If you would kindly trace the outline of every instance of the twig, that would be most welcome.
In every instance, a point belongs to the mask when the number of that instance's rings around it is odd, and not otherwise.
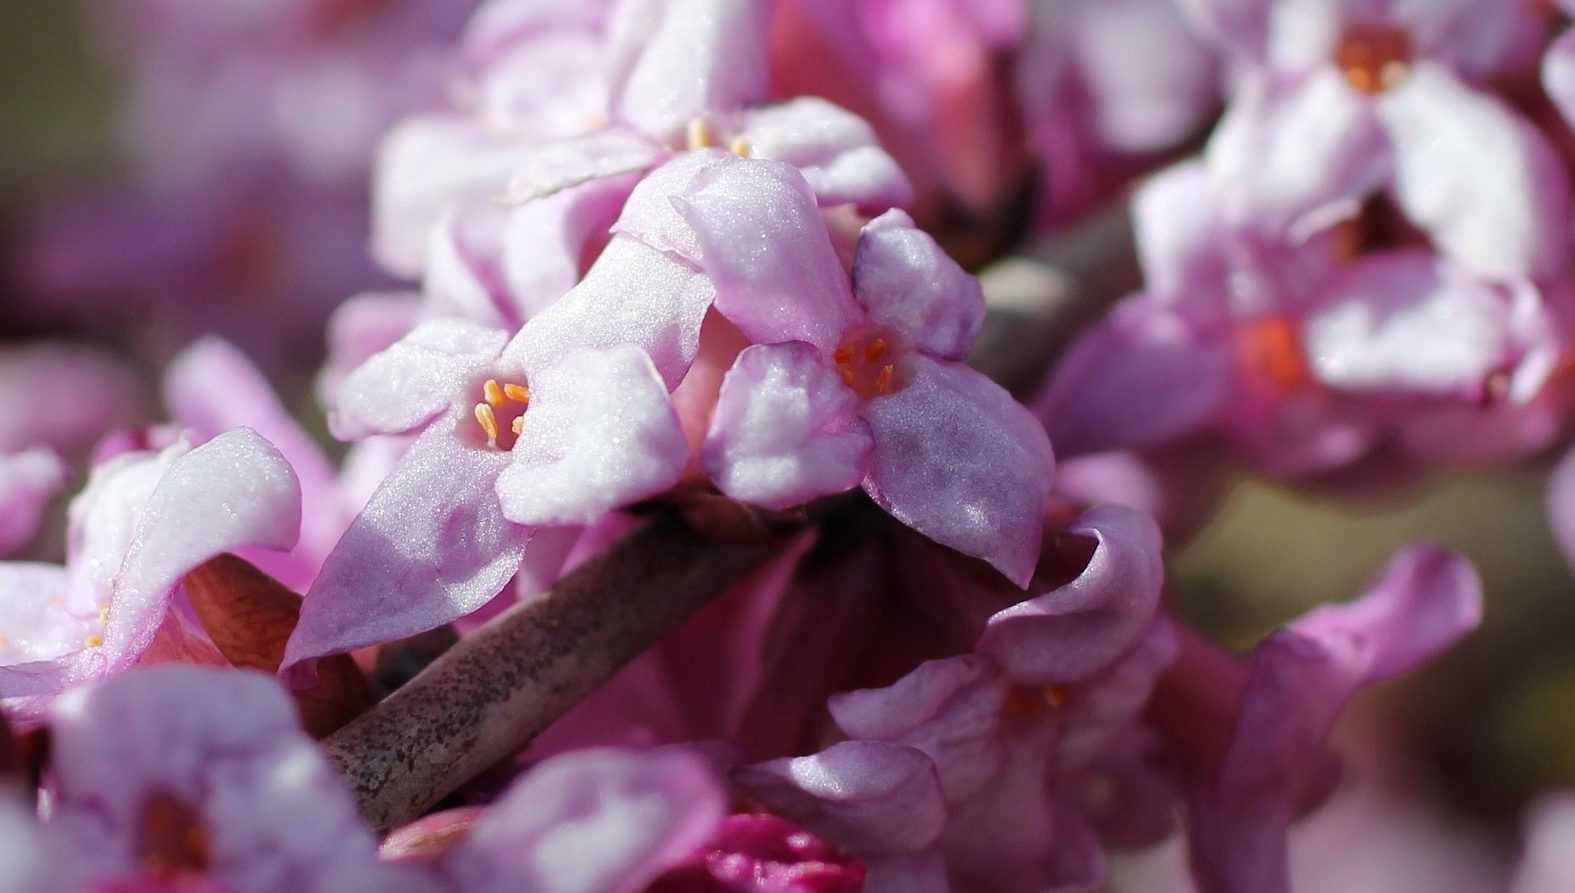
[[[412,819],[471,778],[517,750],[620,667],[672,631],[698,609],[769,558],[788,536],[757,543],[720,543],[701,537],[674,515],[662,513],[600,558],[569,574],[545,595],[512,608],[457,644],[406,685],[324,742],[329,756],[340,766],[369,822],[384,831]]]

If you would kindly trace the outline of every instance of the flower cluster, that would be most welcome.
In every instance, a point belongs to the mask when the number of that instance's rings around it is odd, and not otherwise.
[[[1286,619],[1243,655],[1218,643],[1168,561],[1231,467],[1288,480],[1373,486],[1448,463],[1515,463],[1563,444],[1575,343],[1567,127],[1575,90],[1575,39],[1521,0],[539,0],[223,3],[89,3],[130,88],[130,184],[39,211],[22,230],[18,331],[60,326],[79,335],[0,346],[0,892],[409,890],[413,893],[1017,893],[1107,889],[1121,853],[1173,841],[1201,893],[1290,891],[1290,829],[1341,787],[1331,734],[1350,699],[1439,655],[1481,623],[1485,587],[1466,557],[1430,544],[1403,547],[1362,594]],[[1107,229],[1107,205],[1129,204],[1140,287],[1127,297],[1074,279],[1064,246]],[[1556,800],[1539,815],[1521,886],[1556,888],[1567,809]],[[1551,523],[1575,559],[1575,457],[1551,478]],[[1022,299],[1003,275],[1044,249],[1066,270]],[[1005,344],[1035,360],[1026,382],[985,373]],[[1104,245],[1089,267],[1123,267],[1122,246]]]

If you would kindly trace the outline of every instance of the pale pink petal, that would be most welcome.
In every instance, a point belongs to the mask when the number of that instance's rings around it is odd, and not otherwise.
[[[1548,50],[1542,61],[1542,83],[1547,94],[1556,104],[1567,122],[1575,122],[1575,30],[1568,30],[1556,40]]]
[[[1496,277],[1549,275],[1560,269],[1567,259],[1570,209],[1568,181],[1561,162],[1547,139],[1503,100],[1465,85],[1440,66],[1418,63],[1405,81],[1384,95],[1378,111],[1394,148],[1395,166],[1393,191],[1403,213],[1430,236],[1437,249],[1473,272]]]
[[[10,668],[36,661],[50,661],[80,650],[89,635],[98,632],[101,624],[97,616],[78,617],[68,611],[63,597],[68,584],[64,568],[51,564],[27,562],[0,562],[0,667]],[[6,677],[0,674],[0,685],[4,685]]]
[[[1575,798],[1567,790],[1543,795],[1528,813],[1525,850],[1516,871],[1512,893],[1560,893],[1575,886],[1575,854],[1570,845],[1575,838]]]
[[[560,298],[579,282],[583,272],[604,245],[628,195],[638,182],[638,172],[596,179],[514,208],[509,216],[501,253],[503,281],[511,304],[520,320],[528,319]]]
[[[612,231],[634,237],[649,246],[696,267],[701,266],[702,256],[695,235],[673,202],[673,198],[687,196],[703,189],[717,178],[721,172],[745,164],[744,160],[729,152],[713,148],[679,153],[647,174],[630,194]]]
[[[615,236],[576,287],[528,321],[504,351],[509,361],[543,367],[578,349],[636,345],[651,358],[669,391],[680,384],[697,354],[702,323],[715,295],[715,289],[699,269],[626,235]]]
[[[1381,184],[1389,169],[1388,147],[1372,102],[1351,88],[1334,67],[1322,67],[1306,78],[1286,84],[1259,85],[1237,97],[1209,141],[1205,156],[1212,182],[1227,220],[1269,228],[1274,232],[1298,239],[1359,211],[1359,202]]]
[[[1229,273],[1223,250],[1224,224],[1219,218],[1216,195],[1205,162],[1191,159],[1161,171],[1145,180],[1133,194],[1131,208],[1136,245],[1146,291],[1170,300],[1197,290],[1223,290]]]
[[[518,145],[456,114],[430,114],[410,117],[395,126],[384,139],[376,158],[373,177],[372,252],[378,263],[393,274],[412,279],[422,274],[430,231],[445,210],[466,200],[489,200],[501,196],[517,165]]]
[[[509,464],[498,478],[496,490],[504,516],[522,525],[590,524],[609,511],[654,495],[677,484],[688,456],[688,448],[664,383],[648,357],[634,346],[573,352],[546,366],[530,365],[531,401]]]
[[[1216,44],[1221,50],[1237,55],[1241,61],[1251,63],[1264,61],[1268,49],[1271,13],[1275,5],[1269,0],[1178,0],[1177,4],[1198,32]]]
[[[395,434],[416,429],[452,407],[473,378],[482,374],[497,358],[508,334],[457,319],[435,319],[422,323],[395,344],[366,361],[346,378],[341,388],[338,403],[329,414],[329,428],[339,439],[352,440],[375,434]]]
[[[504,246],[505,229],[513,215],[510,210],[493,201],[474,200],[452,204],[438,216],[429,231],[426,261],[422,281],[426,316],[461,319],[484,327],[512,330],[523,320],[511,312],[501,270],[500,259]]]
[[[512,203],[525,203],[592,181],[641,171],[655,166],[665,159],[666,151],[638,133],[612,128],[597,131],[578,137],[525,148],[517,153],[517,166],[510,179],[506,199]]]
[[[836,724],[851,738],[880,740],[914,747],[929,756],[934,763],[947,803],[956,804],[974,795],[1001,770],[1005,757],[1000,730],[1002,710],[1008,695],[1008,683],[988,658],[971,655],[924,662],[890,687],[843,692],[828,699],[827,706]]]
[[[144,422],[150,418],[149,390],[136,371],[113,355],[99,349],[65,342],[44,341],[5,345],[0,351],[0,450],[7,453],[44,445],[69,456],[86,453],[100,437],[114,430]]]
[[[731,497],[771,508],[785,508],[858,486],[866,474],[873,445],[868,426],[858,415],[859,400],[813,346],[800,342],[753,346],[742,351],[724,380],[701,452],[701,461],[716,486]]]
[[[607,85],[599,75],[604,51],[595,19],[600,18],[596,1],[583,4],[557,4],[553,14],[581,19],[555,22],[531,35],[514,34],[508,45],[485,61],[474,64],[475,80],[466,98],[474,102],[474,115],[488,126],[503,132],[516,132],[540,140],[571,136],[606,125]],[[482,12],[498,8],[498,3],[483,5]]]
[[[24,546],[33,538],[50,500],[66,482],[67,468],[61,458],[48,448],[39,447],[8,454],[0,451],[0,556],[7,555]]]
[[[1513,365],[1518,358],[1510,296],[1424,250],[1371,253],[1341,271],[1328,286],[1327,301],[1308,315],[1303,324],[1303,340],[1314,375],[1327,386],[1348,391],[1411,394],[1478,400],[1489,375]]]
[[[340,304],[329,319],[327,328],[328,356],[316,382],[316,395],[322,405],[331,406],[337,403],[339,391],[345,378],[370,357],[392,345],[415,328],[423,315],[422,296],[413,292],[359,293]]]
[[[880,741],[844,741],[812,756],[785,758],[747,766],[735,771],[734,782],[773,811],[792,820],[821,837],[860,856],[918,853],[935,842],[946,822],[946,811],[934,764],[922,751]]]
[[[1156,299],[1141,295],[1120,303],[1108,317],[1080,336],[1056,368],[1047,388],[1032,404],[1061,454],[1071,456],[1121,449],[1142,449],[1162,445],[1201,431],[1221,413],[1230,392],[1232,367],[1230,354],[1195,331],[1186,319]]]
[[[950,258],[931,236],[916,227],[905,211],[891,210],[866,224],[859,232],[852,272],[856,299],[874,323],[891,327],[908,343],[938,358],[958,360],[965,358],[983,323],[985,312],[984,296],[979,281]]]
[[[874,466],[864,485],[871,497],[894,517],[938,543],[986,560],[1019,585],[1026,585],[1039,558],[1041,529],[1054,469],[1052,448],[1041,424],[1008,393],[981,374],[961,364],[937,361],[918,353],[912,357],[912,380],[903,388],[868,403],[863,411],[875,437]]]
[[[611,105],[615,117],[659,141],[672,144],[683,138],[687,124],[695,118],[729,115],[766,97],[769,84],[767,34],[773,4],[764,0],[638,0],[620,3],[609,26],[612,87]]]
[[[977,647],[982,653],[992,656],[1015,681],[1036,684],[1078,683],[1105,669],[1133,645],[1156,611],[1164,575],[1160,532],[1152,520],[1138,512],[1113,505],[1088,509],[1064,533],[1094,539],[1097,544],[1086,568],[1070,582],[992,615]]]
[[[151,642],[180,578],[212,557],[247,546],[283,551],[295,545],[301,525],[302,498],[299,481],[283,455],[251,429],[241,428],[221,434],[175,460],[164,474],[138,517],[135,535],[116,576],[99,657],[112,669],[130,662]]]
[[[464,445],[450,426],[475,422],[467,418],[442,420],[417,439],[334,548],[302,604],[299,622],[287,645],[284,665],[401,638],[442,625],[483,606],[503,589],[519,565],[530,531],[504,519],[494,491],[496,479],[509,460],[507,452]]]
[[[804,174],[821,206],[851,203],[860,210],[870,214],[913,203],[913,188],[895,160],[882,148],[873,129],[859,116],[817,97],[806,96],[744,112],[744,126],[737,136],[744,140],[752,156],[788,162]]]
[[[690,856],[714,835],[726,812],[723,793],[704,761],[676,749],[645,752],[593,749],[561,755],[533,767],[475,822],[467,836],[445,857],[444,871],[465,893],[608,893],[641,890],[659,874]]]
[[[712,166],[697,188],[671,196],[670,201],[693,231],[698,245],[701,266],[717,287],[716,308],[753,341],[764,343],[796,340],[808,342],[829,355],[860,315],[849,288],[849,283],[808,183],[790,164],[765,160],[742,160],[734,164]]]

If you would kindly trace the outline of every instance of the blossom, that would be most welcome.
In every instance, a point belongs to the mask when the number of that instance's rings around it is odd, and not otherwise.
[[[1323,605],[1263,640],[1247,662],[1238,662],[1193,637],[1183,637],[1181,657],[1156,694],[1148,713],[1169,742],[1187,798],[1192,869],[1203,891],[1278,891],[1288,889],[1284,834],[1292,819],[1329,795],[1338,769],[1323,744],[1344,703],[1359,689],[1409,671],[1476,627],[1481,615],[1481,583],[1468,562],[1447,552],[1424,545],[1401,552],[1362,596],[1350,603]]]
[[[85,490],[73,500],[70,510],[66,566],[21,561],[0,563],[6,593],[0,650],[0,695],[10,713],[31,719],[52,696],[90,679],[122,670],[151,650],[178,653],[194,645],[171,606],[183,575],[215,555],[249,546],[283,551],[294,543],[300,523],[300,491],[294,472],[275,448],[249,429],[236,429],[195,447],[184,438],[162,449],[124,452],[95,467]]]
[[[411,118],[390,134],[378,169],[375,250],[385,267],[407,277],[424,271],[431,312],[514,328],[575,285],[606,240],[607,231],[642,174],[684,150],[723,145],[746,154],[783,159],[803,167],[823,202],[879,210],[908,200],[907,181],[862,120],[828,103],[807,98],[766,106],[765,35],[772,4],[758,0],[688,0],[665,4],[582,5],[570,11],[517,3],[494,3],[478,13],[465,40],[478,108]],[[545,92],[541,83],[572,85]]]
[[[1225,197],[1226,213],[1234,220],[1265,220],[1284,233],[1305,234],[1354,213],[1359,203],[1381,191],[1451,260],[1474,273],[1494,277],[1553,275],[1563,269],[1569,210],[1568,181],[1548,139],[1503,100],[1476,85],[1524,60],[1540,36],[1534,11],[1509,0],[1423,4],[1298,3],[1269,0],[1235,3],[1200,0],[1187,5],[1199,25],[1241,68],[1237,90],[1207,150],[1210,173]]]
[[[435,627],[479,608],[499,593],[518,569],[537,528],[590,523],[614,508],[658,493],[676,483],[688,453],[664,384],[646,354],[631,345],[596,346],[549,357],[529,351],[524,331],[510,341],[504,332],[457,320],[436,319],[421,324],[394,345],[372,357],[346,379],[330,419],[331,430],[342,439],[410,432],[415,439],[340,539],[308,592],[284,664],[399,638]]]
[[[308,891],[430,891],[437,888],[409,869],[378,862],[374,839],[361,822],[338,774],[298,725],[293,706],[276,682],[256,672],[170,666],[143,668],[63,696],[50,708],[52,798],[47,822],[26,831],[48,856],[30,867],[26,879],[9,875],[3,883],[37,892],[124,889],[220,890],[247,893],[293,889]],[[23,825],[25,818],[12,814],[6,824]]]
[[[40,447],[9,454],[0,452],[0,556],[12,553],[26,544],[35,535],[42,514],[49,500],[65,483],[66,467],[58,455],[47,448]]]
[[[1567,887],[1575,878],[1575,866],[1569,858],[1568,843],[1575,831],[1575,803],[1565,791],[1544,797],[1531,811],[1527,824],[1527,843],[1511,889],[1515,893],[1550,893]]]

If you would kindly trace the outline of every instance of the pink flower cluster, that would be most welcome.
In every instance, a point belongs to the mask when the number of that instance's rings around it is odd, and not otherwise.
[[[24,240],[25,327],[88,295],[132,319],[146,306],[108,291],[166,292],[198,309],[114,350],[66,339],[0,346],[0,877],[0,891],[273,893],[280,890],[577,893],[1018,893],[1105,889],[1114,853],[1177,840],[1203,893],[1289,891],[1288,830],[1339,787],[1330,734],[1351,697],[1436,657],[1481,622],[1484,587],[1466,557],[1427,544],[1402,548],[1364,593],[1287,620],[1243,656],[1211,641],[1179,608],[1166,558],[1228,464],[1289,480],[1364,486],[1450,463],[1515,462],[1565,443],[1572,379],[1569,147],[1559,110],[1575,105],[1575,40],[1520,0],[1064,0],[492,0],[479,4],[336,0],[219,4],[150,0],[99,10],[132,90],[133,187],[55,211]],[[628,534],[676,517],[715,547],[770,543],[771,556],[639,653],[547,727],[521,732],[511,757],[374,832],[327,736],[361,715],[400,709],[398,660],[561,599],[571,573],[620,561]],[[999,340],[1029,339],[976,270],[1022,244],[1087,224],[1096,208],[1128,199],[1142,284],[1040,365],[1042,384],[1015,393],[982,372]],[[1522,886],[1564,876],[1541,835],[1570,835],[1557,801],[1543,811]],[[1575,557],[1575,457],[1552,478],[1552,521]],[[327,447],[297,399],[310,389],[322,404]],[[674,594],[631,586],[630,604]]]

